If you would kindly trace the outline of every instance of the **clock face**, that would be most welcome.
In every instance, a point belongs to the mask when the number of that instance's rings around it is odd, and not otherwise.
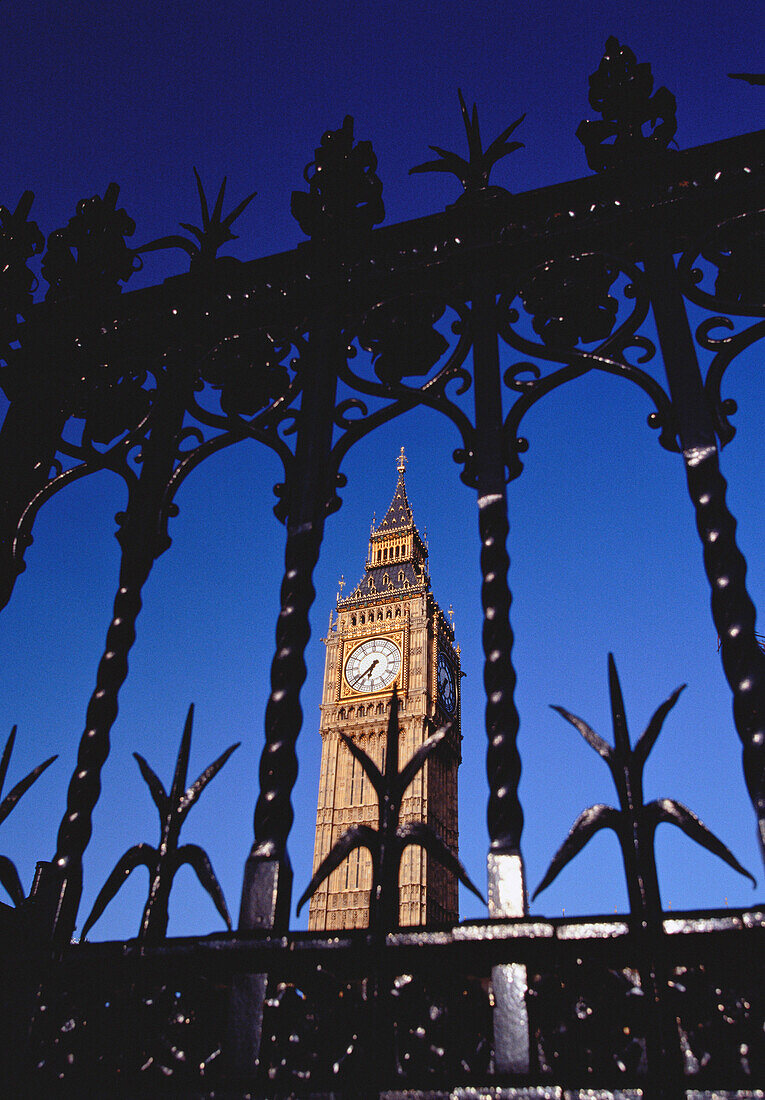
[[[456,695],[455,678],[452,668],[443,654],[439,654],[437,664],[438,686],[438,693],[440,701],[449,714],[453,714],[456,706]]]
[[[355,648],[346,661],[345,670],[345,678],[350,688],[355,692],[372,693],[386,688],[392,684],[401,667],[401,654],[399,649],[390,639],[378,637],[370,639]]]

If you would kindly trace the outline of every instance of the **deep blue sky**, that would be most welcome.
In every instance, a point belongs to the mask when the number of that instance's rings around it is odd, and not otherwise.
[[[760,127],[764,93],[725,75],[760,69],[755,4],[665,4],[301,3],[5,2],[0,93],[5,156],[0,201],[12,207],[26,188],[36,193],[33,215],[46,233],[66,223],[77,201],[118,182],[140,244],[198,220],[192,165],[213,195],[223,174],[229,175],[229,205],[256,189],[229,253],[243,259],[291,248],[303,238],[288,205],[323,131],[353,114],[358,138],[375,144],[388,223],[442,209],[458,193],[448,176],[408,176],[408,168],[428,158],[428,143],[463,149],[456,88],[477,104],[486,141],[524,111],[528,117],[516,135],[526,146],[498,167],[494,180],[516,192],[588,174],[575,127],[588,116],[587,83],[610,33],[629,44],[678,98],[678,145],[682,148]],[[673,796],[687,803],[761,877],[749,805],[681,460],[661,450],[644,422],[650,407],[637,390],[615,379],[588,377],[546,399],[524,423],[531,444],[523,477],[509,486],[513,603],[529,885],[534,886],[581,808],[613,798],[607,768],[547,704],[560,702],[610,738],[605,655],[616,654],[634,737],[661,701],[682,681],[690,685],[670,718],[645,772],[647,797]],[[188,702],[197,706],[191,778],[235,739],[244,743],[189,817],[183,836],[207,846],[236,920],[243,862],[249,846],[282,560],[283,530],[273,518],[271,487],[282,475],[270,451],[245,445],[211,459],[180,492],[171,548],[158,562],[148,583],[87,860],[82,920],[120,852],[141,839],[156,843],[156,814],[130,753],[140,750],[168,784]],[[54,751],[61,757],[1,827],[0,850],[14,858],[27,889],[37,860],[51,855],[110,613],[119,566],[113,516],[125,503],[121,483],[101,474],[69,488],[42,510],[12,602],[0,617],[0,736],[19,723],[9,784]],[[325,628],[340,573],[354,582],[362,570],[372,512],[386,509],[395,484],[395,457],[403,442],[410,458],[408,485],[417,523],[428,530],[434,592],[444,608],[453,602],[464,667],[461,855],[475,881],[485,882],[484,745],[477,526],[474,495],[460,483],[450,455],[459,440],[436,416],[410,415],[350,451],[343,509],[330,520],[317,577],[292,851],[298,897],[310,873],[319,752],[317,730]],[[739,400],[738,435],[722,456],[755,603],[765,600],[761,377],[753,354],[727,372],[726,392]],[[666,825],[656,841],[664,902],[673,908],[749,904],[763,893]],[[535,906],[535,912],[609,912],[627,906],[619,855],[613,835],[601,833]],[[185,871],[173,897],[170,932],[208,931],[219,926],[212,905]],[[135,934],[147,886],[140,870],[92,933],[100,937]],[[186,269],[182,252],[151,255],[130,286],[155,282]],[[480,904],[465,897],[462,915],[481,916]]]

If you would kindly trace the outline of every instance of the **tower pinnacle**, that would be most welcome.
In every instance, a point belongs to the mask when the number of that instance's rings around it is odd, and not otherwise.
[[[397,468],[398,472],[403,474],[405,472],[405,468],[408,461],[405,454],[404,446],[402,445],[399,455],[397,459]]]

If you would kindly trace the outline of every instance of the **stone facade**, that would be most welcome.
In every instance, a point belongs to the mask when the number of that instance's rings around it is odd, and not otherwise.
[[[383,770],[387,722],[393,684],[399,693],[400,767],[404,766],[417,747],[440,726],[451,720],[453,732],[415,778],[402,801],[401,822],[427,821],[456,855],[458,844],[457,772],[460,761],[460,655],[452,627],[431,593],[427,565],[429,552],[414,523],[405,488],[403,447],[398,462],[398,484],[388,512],[378,527],[373,524],[364,575],[347,597],[338,598],[336,612],[330,616],[320,726],[322,748],[313,871],[343,832],[353,824],[378,825],[377,795],[362,770],[340,738],[340,731],[355,740]],[[416,845],[405,849],[400,876],[400,923],[405,926],[450,924],[458,918],[457,880]],[[309,929],[326,930],[365,927],[368,922],[368,898],[371,885],[371,861],[366,849],[357,850],[319,887],[310,904]]]

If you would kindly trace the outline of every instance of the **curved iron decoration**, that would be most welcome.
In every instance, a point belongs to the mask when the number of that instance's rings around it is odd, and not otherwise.
[[[374,933],[382,935],[399,927],[399,866],[405,847],[411,844],[418,844],[453,874],[485,904],[485,900],[468,876],[462,864],[427,823],[421,822],[398,825],[403,795],[428,758],[449,735],[452,724],[443,727],[424,741],[415,751],[403,769],[399,771],[398,695],[395,686],[391,698],[386,740],[385,770],[383,774],[371,758],[345,734],[339,734],[344,743],[363,768],[378,798],[378,829],[363,825],[353,826],[345,831],[318,867],[297,905],[297,914],[323,881],[357,848],[366,847],[372,857],[373,877],[369,903],[369,928]]]
[[[765,236],[765,210],[756,210],[722,221],[697,245],[684,251],[677,265],[677,271],[685,296],[696,304],[712,311],[750,317],[765,316],[765,277],[762,271],[761,257]],[[701,259],[718,269],[713,294],[703,288],[704,271],[696,265]]]
[[[676,131],[676,99],[664,86],[653,93],[653,77],[649,63],[638,63],[632,50],[612,36],[607,39],[604,54],[597,70],[589,79],[590,89],[589,100],[592,107],[603,116],[601,121],[581,121],[576,134],[584,146],[589,167],[598,172],[614,169],[628,169],[664,154]],[[647,135],[642,132],[647,124],[651,129]]]
[[[169,898],[175,873],[185,864],[191,866],[229,929],[231,924],[224,897],[208,856],[199,845],[178,845],[180,832],[186,817],[204,789],[221,769],[240,743],[233,744],[202,772],[195,782],[186,788],[194,709],[191,704],[186,718],[170,792],[166,792],[162,783],[141,754],[133,753],[160,816],[160,842],[157,848],[144,843],[137,844],[123,854],[100,891],[82,930],[83,940],[136,866],[146,866],[150,876],[150,887],[140,926],[139,939],[146,943],[155,943],[165,938],[169,916]]]
[[[650,304],[641,272],[635,265],[601,253],[574,256],[547,264],[540,269],[548,278],[545,293],[537,293],[534,302],[537,312],[532,326],[542,335],[549,334],[545,343],[537,344],[513,327],[521,317],[508,291],[500,297],[497,308],[499,336],[513,349],[535,358],[567,365],[543,376],[535,362],[515,363],[505,371],[504,380],[508,387],[521,393],[505,417],[505,436],[509,480],[518,477],[524,467],[518,455],[528,449],[528,441],[518,434],[525,413],[544,396],[560,386],[592,370],[597,370],[627,379],[643,390],[653,402],[655,408],[648,416],[648,425],[659,432],[659,442],[667,450],[678,452],[679,448],[670,398],[660,384],[648,373],[627,359],[626,352],[632,348],[641,349],[640,364],[652,359],[656,350],[652,341],[636,331],[647,317]],[[602,296],[614,304],[600,304],[585,271],[576,268],[588,258],[608,268],[609,285],[602,288]],[[618,306],[608,291],[620,273],[631,279],[622,292],[636,304],[629,315],[614,329]],[[574,306],[582,294],[592,298],[593,324],[583,329],[581,311]],[[575,346],[582,339],[601,338],[601,343],[592,350]],[[527,294],[520,283],[519,295],[528,302]],[[576,278],[571,279],[571,264]],[[533,270],[526,278],[535,278]]]
[[[765,335],[765,321],[758,321],[738,331],[728,315],[750,318],[765,317],[765,284],[763,280],[761,258],[765,237],[765,209],[747,213],[720,223],[701,243],[683,253],[677,265],[677,274],[684,296],[696,305],[720,315],[711,317],[700,323],[696,330],[696,339],[700,347],[715,354],[704,380],[704,389],[721,445],[725,446],[735,436],[735,429],[728,418],[737,411],[736,400],[722,398],[721,389],[724,374],[735,358]],[[717,269],[713,294],[703,288],[704,270],[696,265],[703,260]],[[731,335],[725,337],[712,337],[714,328],[726,328]]]
[[[696,340],[701,348],[715,353],[704,380],[704,392],[714,418],[715,430],[723,447],[732,440],[736,431],[729,419],[738,409],[737,402],[732,398],[722,398],[722,381],[729,366],[740,354],[765,336],[765,319],[740,332],[735,332],[735,324],[728,317],[712,317],[701,323],[696,330]],[[727,329],[732,335],[720,337],[713,336],[712,331],[717,328]]]
[[[0,543],[3,557],[0,579],[0,603],[6,604],[23,564],[24,539],[19,539],[17,529],[26,512],[27,527],[36,509],[28,512],[29,503],[37,498],[37,508],[49,495],[37,497],[47,486],[68,418],[92,414],[91,437],[108,442],[140,415],[135,402],[143,402],[140,378],[125,360],[117,323],[104,323],[136,265],[136,254],[124,241],[136,228],[125,211],[116,207],[120,187],[111,183],[103,195],[81,200],[67,226],[51,233],[42,266],[50,285],[45,302],[36,305],[33,324],[30,292],[35,280],[23,262],[40,249],[40,235],[34,223],[26,222],[32,193],[26,193],[13,217],[4,218],[5,274],[10,300],[4,317],[10,327],[3,335],[1,383],[11,403],[0,433],[0,451],[7,480],[0,506]],[[17,314],[26,316],[26,324],[17,325]]]
[[[685,686],[679,687],[655,712],[644,732],[632,748],[630,742],[620,684],[613,656],[608,654],[609,686],[614,735],[613,747],[604,741],[586,722],[559,706],[552,707],[575,727],[586,741],[609,766],[618,794],[620,809],[600,804],[588,808],[581,813],[533,894],[532,899],[551,884],[560,872],[599,829],[612,828],[616,834],[621,848],[631,913],[643,921],[657,921],[662,911],[654,853],[654,833],[659,823],[666,822],[676,825],[692,839],[756,884],[755,879],[736,859],[727,847],[684,805],[672,799],[661,799],[645,804],[643,797],[643,770],[648,757],[658,737],[667,714],[673,708]]]
[[[377,159],[370,141],[354,142],[354,119],[347,115],[339,129],[326,131],[315,151],[315,159],[306,166],[303,177],[309,185],[309,192],[293,191],[291,202],[291,212],[305,234],[315,241],[342,248],[347,254],[355,253],[375,225],[383,221],[382,183],[376,172]]]
[[[462,481],[474,488],[475,482],[469,460],[473,452],[474,429],[467,415],[447,394],[447,387],[456,383],[456,395],[465,394],[472,384],[471,374],[464,366],[472,341],[467,321],[468,311],[464,304],[446,303],[437,311],[439,317],[447,307],[453,309],[458,318],[451,326],[458,339],[443,365],[419,387],[405,384],[403,376],[427,376],[448,349],[448,342],[433,326],[434,322],[426,319],[422,328],[444,341],[436,343],[428,336],[412,341],[405,362],[398,356],[402,335],[396,331],[397,317],[393,302],[379,303],[370,313],[382,308],[387,310],[385,326],[376,328],[374,338],[370,336],[369,313],[362,320],[359,339],[362,347],[371,352],[373,365],[377,362],[376,372],[380,378],[379,362],[384,363],[380,382],[365,378],[351,367],[346,358],[339,366],[338,379],[357,393],[387,401],[385,405],[370,412],[364,400],[352,398],[340,403],[336,408],[335,423],[343,430],[332,448],[333,469],[338,476],[343,458],[353,445],[377,427],[418,406],[429,407],[446,415],[454,424],[462,439],[462,448],[454,458],[463,463]],[[388,361],[398,363],[397,373],[388,373]],[[357,418],[347,415],[352,410],[359,411]],[[418,359],[416,348],[422,349]]]
[[[5,355],[8,345],[15,337],[18,316],[25,316],[33,303],[33,292],[37,284],[36,278],[27,265],[28,261],[43,250],[45,239],[36,223],[28,219],[34,199],[33,191],[24,191],[13,213],[5,205],[0,205],[0,355]]]

